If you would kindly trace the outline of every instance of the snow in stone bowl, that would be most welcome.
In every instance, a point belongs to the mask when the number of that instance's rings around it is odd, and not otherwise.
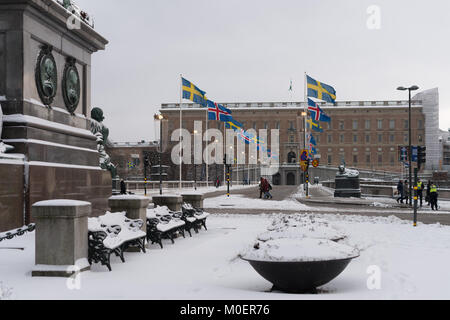
[[[312,226],[304,226],[288,227],[281,230],[277,230],[267,231],[262,233],[258,235],[257,239],[261,241],[265,241],[288,238],[289,239],[299,239],[303,238],[322,239],[337,241],[344,239],[346,236],[344,233],[331,227],[318,225],[318,226],[310,225]]]
[[[265,241],[286,238],[290,238],[294,239],[299,238],[305,238],[324,239],[336,241],[344,239],[347,235],[334,226],[329,224],[326,220],[316,218],[310,215],[304,215],[296,214],[298,215],[293,215],[277,217],[273,220],[271,225],[267,229],[268,231],[262,233],[258,236],[258,240]]]
[[[301,262],[324,261],[350,259],[355,258],[359,256],[359,251],[355,248],[346,245],[340,244],[330,240],[324,239],[298,238],[280,238],[263,242],[259,241],[242,253],[241,258],[245,260],[257,261],[280,262]]]

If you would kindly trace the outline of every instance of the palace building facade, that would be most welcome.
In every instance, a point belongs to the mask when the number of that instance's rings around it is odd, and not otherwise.
[[[311,131],[317,143],[316,149],[322,166],[336,167],[344,163],[346,166],[362,170],[376,170],[400,173],[405,168],[399,157],[399,147],[409,145],[409,101],[340,101],[333,104],[327,103],[318,104],[331,119],[329,123],[321,122],[323,133]],[[298,166],[300,153],[304,146],[304,103],[274,102],[257,102],[253,103],[220,103],[232,111],[233,118],[244,125],[244,130],[279,129],[280,139],[279,159],[281,167],[281,183],[285,184],[294,180],[298,183],[301,174]],[[439,129],[439,95],[437,88],[419,93],[412,98],[412,146],[427,146],[427,152],[425,170],[448,170],[450,166],[450,159],[444,156],[448,150],[445,132]],[[203,130],[206,128],[206,109],[191,103],[183,103],[182,118],[182,127],[194,134],[194,121],[201,121]],[[160,112],[167,121],[163,136],[163,141],[170,141],[172,132],[179,128],[180,104],[162,104]],[[223,123],[216,121],[208,121],[207,127],[224,130]],[[168,145],[172,146],[178,142],[173,142]],[[285,176],[291,173],[290,178]]]

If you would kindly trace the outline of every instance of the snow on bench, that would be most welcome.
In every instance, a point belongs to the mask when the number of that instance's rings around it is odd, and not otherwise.
[[[152,243],[158,243],[162,249],[163,248],[162,241],[163,238],[169,238],[174,244],[174,239],[178,231],[185,238],[185,233],[186,223],[181,216],[174,212],[172,212],[165,206],[156,206],[156,208],[147,210],[147,240]]]
[[[206,223],[206,219],[209,215],[209,213],[205,212],[201,209],[197,208],[194,208],[191,204],[187,203],[183,203],[182,208],[183,213],[186,217],[193,225],[195,231],[197,234],[199,229],[200,230],[202,226],[207,230]]]
[[[88,255],[88,260],[91,265],[93,261],[107,266],[111,272],[110,259],[110,255],[113,253],[125,262],[123,254],[129,247],[137,247],[145,253],[145,245],[146,233],[142,231],[143,221],[139,219],[135,220],[130,219],[125,216],[126,212],[112,213],[108,212],[104,215],[96,218],[88,218],[88,227],[89,241],[88,246],[89,250]]]

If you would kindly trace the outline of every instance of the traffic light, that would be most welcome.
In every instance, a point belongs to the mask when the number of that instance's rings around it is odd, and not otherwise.
[[[150,163],[148,157],[149,156],[145,156],[144,161],[144,166],[145,168],[149,167]]]
[[[426,147],[420,147],[419,145],[418,150],[418,167],[420,171],[421,165],[422,163],[426,163]]]

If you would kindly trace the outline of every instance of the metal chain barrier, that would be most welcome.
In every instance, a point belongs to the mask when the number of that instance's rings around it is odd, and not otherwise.
[[[35,230],[35,224],[30,224],[27,226],[25,226],[16,230],[4,233],[0,233],[0,242],[2,242],[4,240],[10,240],[14,238],[15,237],[24,235],[27,232],[31,232]]]

